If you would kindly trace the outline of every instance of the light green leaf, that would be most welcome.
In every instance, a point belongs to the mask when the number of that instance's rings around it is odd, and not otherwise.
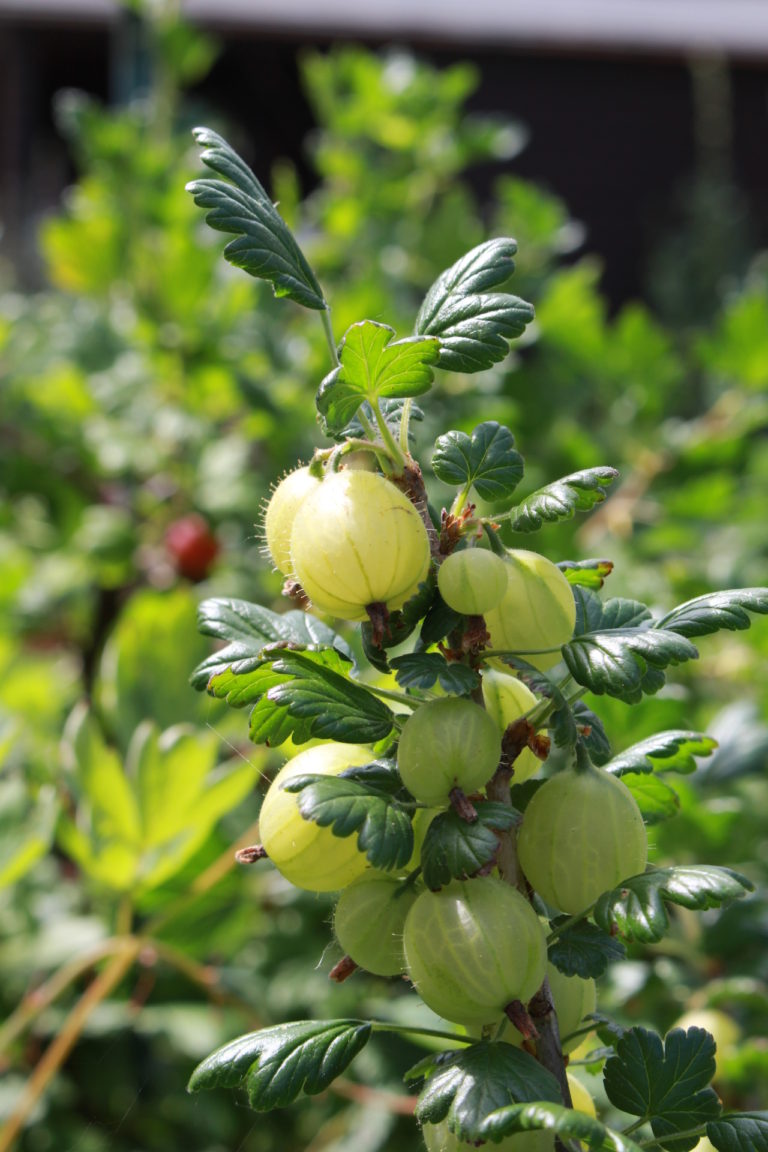
[[[616,469],[602,465],[571,474],[536,491],[519,504],[495,519],[507,522],[513,531],[523,533],[538,531],[546,523],[552,523],[571,519],[577,511],[588,511],[606,499],[606,488],[620,475]]]
[[[325,378],[317,394],[317,406],[330,432],[339,431],[347,425],[364,401],[374,405],[381,399],[407,398],[421,395],[430,389],[433,379],[433,367],[440,356],[440,342],[436,338],[417,336],[392,342],[395,331],[386,325],[367,320],[351,325],[339,346],[340,365]]]

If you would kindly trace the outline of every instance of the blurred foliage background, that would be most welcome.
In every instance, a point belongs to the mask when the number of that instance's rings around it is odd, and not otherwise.
[[[412,1009],[407,987],[359,975],[341,987],[332,983],[328,900],[297,892],[267,868],[234,870],[233,847],[253,841],[262,785],[282,759],[247,743],[244,721],[189,690],[187,675],[209,648],[195,629],[196,603],[208,594],[240,596],[280,607],[279,584],[261,556],[258,519],[271,482],[319,443],[312,396],[328,365],[322,327],[227,265],[183,185],[198,172],[185,89],[211,67],[216,47],[158,10],[147,25],[153,71],[147,95],[123,108],[104,108],[72,92],[59,97],[57,117],[78,165],[79,178],[39,236],[48,287],[23,295],[4,268],[0,310],[0,840],[0,1118],[7,1121],[0,1147],[12,1147],[22,1115],[24,1152],[154,1149],[363,1152],[419,1146],[399,1076],[418,1051],[393,1038],[371,1047],[339,1089],[289,1112],[258,1118],[223,1093],[192,1099],[183,1092],[192,1065],[215,1046],[252,1027],[300,1016],[384,1014],[400,1019]],[[348,47],[304,58],[303,81],[319,127],[310,142],[317,187],[304,198],[291,161],[263,174],[333,303],[336,336],[355,320],[371,316],[407,335],[424,292],[438,273],[488,235],[514,235],[520,250],[513,290],[537,305],[535,329],[504,363],[479,377],[441,379],[417,428],[422,453],[440,431],[496,418],[512,427],[527,463],[526,490],[590,464],[614,464],[623,472],[619,490],[589,520],[544,530],[533,545],[556,559],[606,555],[617,564],[609,586],[661,609],[712,588],[766,583],[768,460],[768,259],[757,252],[736,271],[718,255],[733,250],[728,186],[702,175],[685,224],[659,253],[646,299],[612,313],[601,291],[600,267],[580,245],[582,232],[558,197],[516,176],[514,157],[525,141],[519,126],[467,114],[477,74],[465,64],[438,71],[405,53],[379,54]],[[601,983],[600,1008],[620,1021],[667,1028],[685,1011],[717,1008],[733,1023],[742,1040],[724,1048],[716,1086],[729,1106],[759,1107],[768,1072],[768,785],[768,625],[758,620],[750,631],[707,641],[698,664],[635,710],[603,698],[597,706],[617,751],[661,728],[707,729],[721,748],[664,801],[676,814],[652,829],[653,859],[731,864],[759,885],[749,902],[703,915],[676,914],[674,933],[657,947],[638,948]],[[479,163],[499,165],[491,197],[479,203],[467,176]],[[219,124],[213,108],[208,119],[238,145],[238,124]]]

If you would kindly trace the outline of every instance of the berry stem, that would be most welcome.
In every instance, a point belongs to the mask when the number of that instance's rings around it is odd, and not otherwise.
[[[479,1038],[447,1031],[421,1027],[414,1025],[399,1025],[384,1021],[370,1020],[372,1031],[387,1032],[402,1034],[415,1034],[440,1038],[472,1045],[479,1042]]]

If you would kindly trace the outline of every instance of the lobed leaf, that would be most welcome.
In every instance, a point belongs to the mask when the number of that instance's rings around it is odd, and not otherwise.
[[[270,644],[294,644],[312,648],[333,648],[354,664],[353,654],[346,641],[323,622],[310,614],[297,610],[279,614],[256,604],[239,599],[211,598],[202,602],[198,609],[198,628],[201,633],[226,642],[226,646],[210,656],[197,667],[191,677],[191,684],[199,690],[207,689],[210,679],[231,668],[237,675],[258,667],[263,661],[263,649]]]
[[[548,958],[562,973],[568,976],[576,975],[584,979],[597,978],[603,974],[609,963],[625,958],[626,950],[622,942],[586,920],[581,920],[564,929],[558,937],[548,947]],[[568,917],[558,917],[551,923],[554,929],[567,922]]]
[[[403,688],[431,689],[437,682],[445,693],[459,696],[468,695],[481,684],[478,672],[466,665],[454,662],[449,663],[440,653],[417,652],[396,657],[390,660],[390,667],[396,670],[396,679]]]
[[[325,827],[330,826],[334,835],[341,837],[357,834],[359,851],[364,852],[374,867],[388,870],[404,867],[413,855],[414,841],[411,813],[387,790],[381,790],[363,779],[340,775],[335,777],[308,774],[294,777],[285,783],[285,790],[298,795],[298,806],[303,817]]]
[[[437,478],[448,485],[468,488],[472,485],[483,500],[496,501],[510,496],[523,476],[524,468],[523,457],[514,449],[514,437],[508,428],[492,420],[479,424],[470,434],[459,431],[450,431],[438,437],[431,463],[433,471]]]
[[[706,1130],[707,1136],[718,1152],[768,1152],[768,1111],[725,1115],[707,1124]]]
[[[317,406],[328,430],[332,432],[344,429],[353,418],[364,401],[374,406],[382,398],[391,399],[413,397],[428,391],[433,381],[433,365],[437,363],[440,353],[440,341],[433,337],[416,336],[392,342],[395,331],[387,325],[367,320],[352,325],[347,331],[339,347],[340,365],[323,380],[317,395]]]
[[[572,706],[574,718],[580,729],[580,738],[594,763],[599,766],[603,765],[609,760],[611,752],[610,744],[602,720],[582,701],[576,701]]]
[[[606,499],[606,488],[620,475],[616,469],[604,466],[583,470],[566,476],[534,492],[518,505],[508,511],[501,517],[513,531],[523,533],[538,531],[546,523],[553,523],[571,519],[577,511],[588,511]]]
[[[499,237],[486,242],[473,249],[438,277],[427,293],[416,320],[415,333],[439,337],[441,346],[439,366],[452,371],[470,373],[491,367],[507,355],[509,341],[521,334],[534,317],[533,307],[518,297],[488,290],[505,282],[514,271],[513,256],[517,249],[516,241]]]
[[[732,631],[748,629],[751,624],[750,612],[768,615],[768,588],[761,587],[726,590],[705,594],[676,607],[653,626],[689,637],[705,635],[724,629]]]
[[[688,1152],[698,1143],[698,1137],[672,1139],[675,1134],[690,1130],[719,1115],[721,1107],[717,1094],[709,1085],[715,1073],[715,1041],[703,1028],[673,1029],[663,1041],[660,1036],[643,1028],[629,1028],[617,1042],[615,1055],[609,1058],[604,1067],[604,1086],[609,1099],[618,1109],[650,1122],[653,1131],[663,1147]]]
[[[349,1064],[367,1042],[371,1033],[371,1023],[353,1020],[310,1021],[283,1024],[245,1035],[215,1051],[194,1070],[187,1087],[190,1092],[222,1087],[234,1088],[244,1084],[247,1090],[251,1107],[259,1112],[291,1105],[302,1093],[313,1095],[323,1091]]]
[[[640,1146],[629,1137],[614,1131],[595,1118],[566,1107],[559,1103],[536,1103],[505,1106],[488,1115],[477,1135],[487,1141],[498,1142],[509,1136],[519,1133],[545,1129],[564,1140],[582,1141],[594,1152],[641,1152]]]
[[[742,897],[753,890],[753,884],[747,878],[729,869],[707,865],[651,868],[643,874],[624,880],[620,886],[600,896],[595,906],[593,919],[607,931],[617,930],[625,938],[642,942],[656,942],[664,936],[669,926],[669,920],[664,901],[697,910],[718,906],[728,900]]]
[[[576,585],[573,590],[576,607],[576,619],[573,633],[577,636],[593,632],[614,630],[620,628],[640,628],[652,624],[652,615],[649,608],[640,602],[623,598],[613,598],[603,601],[590,589]]]
[[[617,755],[604,765],[606,771],[618,776],[629,772],[644,773],[674,771],[685,774],[692,773],[697,768],[695,756],[710,756],[717,746],[717,740],[700,733],[682,730],[671,730],[654,735],[633,745]]]
[[[271,281],[276,297],[287,297],[312,310],[323,310],[327,308],[321,287],[293,235],[255,175],[225,140],[210,128],[196,128],[193,132],[196,142],[203,146],[202,162],[224,179],[199,179],[186,184],[196,204],[207,210],[206,221],[214,229],[233,234],[236,238],[228,243],[224,250],[225,259],[255,277]]]
[[[644,821],[648,825],[653,825],[677,815],[680,807],[679,795],[672,786],[658,776],[628,772],[622,779],[637,803]]]
[[[417,1119],[422,1123],[438,1123],[447,1117],[448,1129],[464,1140],[475,1139],[487,1117],[498,1109],[510,1104],[561,1100],[560,1089],[555,1077],[526,1052],[506,1043],[478,1042],[465,1049],[441,1054],[430,1061],[434,1070],[429,1076],[420,1094],[416,1109]],[[406,1075],[406,1079],[422,1078],[423,1062]]]
[[[478,820],[470,824],[452,810],[438,814],[430,823],[421,849],[421,862],[424,881],[431,890],[438,890],[455,878],[466,879],[475,875],[494,861],[500,843],[493,830],[509,829],[520,816],[515,809],[500,803],[484,801],[475,803]]]
[[[659,675],[661,669],[698,657],[698,650],[684,637],[668,631],[645,628],[629,628],[621,627],[611,631],[590,632],[576,637],[562,648],[563,657],[571,674],[577,682],[599,695],[608,694],[629,703],[638,703],[644,692],[653,693],[664,683],[664,677]],[[654,675],[647,678],[649,664]]]

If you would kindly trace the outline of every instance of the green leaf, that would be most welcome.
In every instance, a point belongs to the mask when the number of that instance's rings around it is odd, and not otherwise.
[[[187,184],[187,190],[192,194],[197,205],[208,210],[206,219],[211,228],[237,236],[224,249],[225,259],[255,277],[271,281],[276,296],[290,298],[307,308],[321,310],[328,308],[320,285],[290,230],[281,217],[261,184],[249,168],[222,137],[208,128],[196,128],[193,132],[196,141],[206,149],[201,154],[202,162],[224,179],[198,179]]]
[[[451,810],[439,814],[430,822],[421,850],[421,861],[424,881],[429,889],[438,890],[454,878],[465,879],[475,875],[494,861],[500,843],[493,830],[509,829],[520,816],[515,809],[503,804],[487,801],[474,803],[478,818],[474,823],[469,823]]]
[[[660,686],[658,675],[651,681],[644,679],[649,664],[653,672],[698,657],[698,651],[687,639],[672,632],[645,628],[619,628],[609,632],[588,633],[576,637],[562,648],[563,657],[574,679],[598,695],[608,694],[629,703],[638,703],[644,692],[657,691]]]
[[[692,773],[697,768],[695,756],[710,756],[717,745],[717,740],[700,733],[682,730],[669,730],[655,735],[633,745],[617,755],[604,765],[606,771],[618,776],[628,772],[643,773],[673,771],[685,774]]]
[[[330,431],[338,431],[344,428],[355,415],[364,401],[374,406],[382,397],[388,399],[414,397],[430,390],[434,375],[432,365],[437,363],[440,353],[440,342],[437,338],[417,336],[391,342],[395,332],[390,326],[368,320],[351,325],[339,346],[340,365],[323,380],[317,395],[317,407]]]
[[[416,1116],[420,1123],[437,1123],[447,1118],[448,1128],[463,1140],[475,1139],[483,1122],[490,1113],[509,1104],[561,1100],[559,1085],[553,1075],[526,1052],[505,1043],[480,1042],[460,1051],[442,1053],[432,1059],[433,1070],[421,1091],[416,1108]],[[406,1075],[406,1079],[422,1077],[423,1062]]]
[[[196,668],[191,678],[192,685],[199,690],[206,689],[211,678],[221,674],[231,667],[235,674],[242,674],[256,668],[263,662],[263,650],[267,644],[299,645],[314,648],[334,648],[353,663],[353,654],[346,641],[316,617],[299,610],[278,614],[259,605],[237,599],[213,598],[201,602],[198,611],[198,628],[201,633],[226,642],[226,646],[209,657]]]
[[[292,735],[296,743],[303,743],[312,738],[331,739],[347,743],[375,743],[388,735],[393,728],[393,715],[390,709],[365,688],[351,681],[343,674],[346,667],[344,660],[335,649],[306,650],[302,652],[271,648],[262,650],[263,663],[255,670],[239,675],[228,669],[212,677],[209,688],[212,694],[238,707],[256,702],[250,716],[250,738],[256,743],[279,744]]]
[[[397,646],[405,641],[428,612],[436,596],[436,580],[434,572],[431,568],[426,578],[420,583],[417,591],[406,603],[401,610],[396,610],[390,613],[386,631],[380,646],[374,643],[372,624],[367,620],[362,623],[361,632],[365,656],[373,666],[382,671],[389,671],[390,667],[384,650]]]
[[[687,637],[706,635],[724,629],[732,631],[748,629],[752,623],[748,612],[768,614],[768,588],[755,587],[728,590],[706,594],[678,606],[656,623],[654,627],[671,631]]]
[[[245,1035],[215,1051],[194,1070],[188,1085],[189,1092],[222,1087],[234,1088],[244,1084],[247,1090],[251,1107],[260,1112],[291,1105],[302,1093],[313,1095],[323,1091],[350,1063],[366,1044],[371,1034],[371,1023],[352,1020],[302,1021],[283,1024]]]
[[[568,976],[576,975],[584,979],[597,978],[603,974],[609,964],[625,957],[626,951],[622,942],[586,920],[581,920],[569,926],[548,946],[548,959],[563,973]],[[556,929],[567,922],[568,917],[558,917],[552,923],[552,928]]]
[[[654,825],[677,815],[680,807],[680,799],[674,788],[658,776],[628,772],[622,779],[637,803],[645,823],[649,825]]]
[[[561,561],[557,564],[571,584],[585,587],[594,590],[598,590],[603,586],[605,579],[612,573],[614,566],[613,561],[602,559],[587,559],[580,561]]]
[[[389,870],[405,867],[414,851],[414,840],[411,813],[386,790],[380,790],[369,784],[347,776],[330,777],[307,774],[291,778],[284,786],[286,791],[298,794],[298,805],[303,817],[314,821],[322,827],[330,826],[334,835],[342,837],[358,834],[358,846],[374,867]]]
[[[396,670],[396,679],[403,688],[431,689],[437,682],[445,693],[461,696],[470,694],[480,683],[480,676],[476,671],[463,664],[448,661],[439,653],[418,652],[397,657],[390,660],[390,667]]]
[[[592,591],[582,586],[576,585],[573,591],[577,611],[574,632],[576,636],[594,632],[614,630],[620,628],[639,628],[652,622],[652,616],[649,608],[640,602],[623,598],[613,598],[603,601]]]
[[[609,1099],[617,1108],[651,1123],[654,1135],[661,1140],[662,1147],[687,1152],[697,1144],[698,1137],[681,1140],[663,1139],[693,1128],[719,1115],[721,1106],[717,1095],[709,1085],[715,1073],[715,1042],[711,1035],[702,1028],[673,1029],[662,1042],[661,1037],[643,1028],[630,1028],[617,1042],[615,1054],[605,1063],[604,1086]]]
[[[488,241],[471,250],[436,280],[427,293],[417,318],[415,328],[417,334],[438,336],[441,344],[439,366],[452,371],[471,373],[490,367],[507,356],[509,341],[521,334],[534,317],[534,307],[516,296],[487,290],[505,282],[514,271],[513,256],[517,248],[515,240],[500,238]]]
[[[479,424],[469,435],[461,431],[450,431],[438,437],[431,463],[435,476],[445,484],[466,488],[473,486],[483,500],[496,501],[510,496],[523,476],[524,460],[514,448],[514,437],[506,427],[492,420]]]
[[[618,471],[612,467],[602,466],[579,471],[554,482],[534,492],[518,505],[496,518],[509,523],[512,531],[523,533],[538,531],[544,524],[568,520],[578,511],[589,511],[597,504],[605,500],[607,494],[605,488],[618,477]]]
[[[768,1111],[725,1115],[708,1123],[706,1129],[707,1137],[719,1152],[768,1152]]]
[[[753,884],[745,877],[729,869],[707,865],[652,868],[643,874],[624,880],[620,886],[604,894],[598,899],[594,912],[595,921],[608,932],[617,929],[622,936],[642,942],[660,941],[668,929],[669,921],[664,901],[697,910],[718,906],[728,900],[742,897],[753,890]]]
[[[36,864],[49,851],[59,810],[59,804],[54,787],[42,787],[34,797],[20,779],[12,776],[0,779],[0,887],[14,884]]]
[[[545,1129],[557,1135],[563,1140],[578,1140],[586,1143],[593,1152],[641,1152],[641,1147],[630,1138],[609,1128],[600,1121],[585,1114],[577,1112],[560,1104],[543,1102],[508,1106],[498,1109],[487,1117],[478,1131],[478,1137],[488,1141],[498,1142],[506,1137],[519,1133]]]
[[[605,764],[610,757],[611,750],[609,741],[601,719],[582,701],[576,701],[572,706],[574,718],[581,731],[581,739],[594,763],[600,766]]]

